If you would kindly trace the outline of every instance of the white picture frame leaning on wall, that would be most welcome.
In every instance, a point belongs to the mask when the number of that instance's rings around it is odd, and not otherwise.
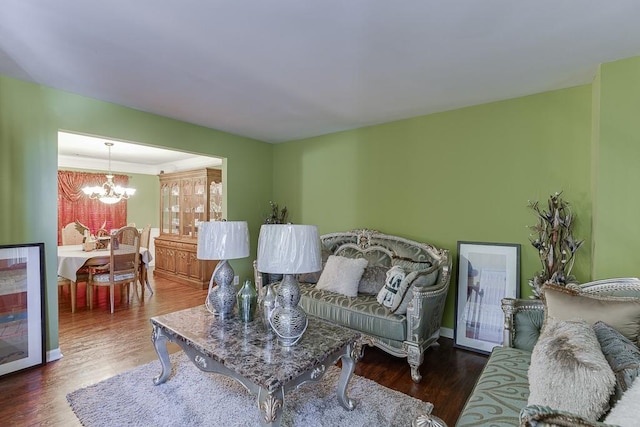
[[[501,346],[503,342],[504,317],[501,307],[501,300],[506,297],[518,298],[520,294],[520,244],[491,243],[459,241],[457,246],[458,276],[455,307],[454,346],[485,354],[489,354],[495,346]]]
[[[0,245],[0,376],[36,366],[41,366],[46,363],[45,352],[45,342],[44,297],[46,286],[44,263],[44,243],[31,243],[27,244]]]

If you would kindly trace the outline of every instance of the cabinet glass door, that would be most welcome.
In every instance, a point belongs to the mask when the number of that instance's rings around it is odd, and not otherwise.
[[[179,234],[180,216],[180,189],[178,183],[172,183],[171,186],[169,201],[170,209],[170,221],[171,227],[170,234]]]
[[[222,220],[222,182],[217,183],[212,181],[210,185],[210,192],[209,215],[211,221],[218,220]]]
[[[169,185],[163,184],[161,187],[161,221],[162,233],[171,233],[171,216],[170,193],[171,190]]]
[[[193,209],[194,188],[192,179],[182,179],[182,189],[183,193],[182,200],[183,200],[182,213],[183,215],[181,225],[181,236],[186,237],[193,237],[193,220],[194,212],[193,214],[194,207]]]
[[[198,228],[200,223],[207,220],[205,208],[206,202],[206,179],[202,178],[195,181],[194,185],[193,208],[194,213],[193,216],[193,222],[194,236],[198,236],[197,235]]]

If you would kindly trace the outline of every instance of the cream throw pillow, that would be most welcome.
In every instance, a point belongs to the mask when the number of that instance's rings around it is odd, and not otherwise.
[[[594,331],[589,323],[584,321],[554,321],[550,319],[532,351],[531,362],[528,372],[530,394],[527,405],[537,405],[548,406],[556,410],[570,412],[593,421],[598,420],[609,407],[609,400],[614,391],[615,377],[601,350]]]
[[[339,256],[331,255],[328,259],[316,286],[316,288],[328,291],[339,293],[349,297],[353,297],[357,296],[359,283],[365,268],[368,264],[368,260],[361,258],[354,259]]]
[[[583,319],[592,324],[598,321],[604,322],[618,331],[634,343],[638,344],[638,335],[640,327],[640,298],[596,296],[570,290],[562,287],[545,285],[543,289],[543,297],[545,304],[545,311],[547,319],[552,318],[558,320],[570,320]]]

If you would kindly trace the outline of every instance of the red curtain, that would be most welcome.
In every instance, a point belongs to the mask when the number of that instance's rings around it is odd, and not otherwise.
[[[61,245],[61,229],[67,224],[77,220],[88,227],[93,235],[105,224],[104,229],[109,230],[119,228],[127,225],[127,204],[126,199],[111,205],[90,198],[82,192],[82,187],[102,185],[106,180],[105,174],[58,170],[58,245]],[[114,175],[114,183],[126,187],[128,183],[128,175]]]

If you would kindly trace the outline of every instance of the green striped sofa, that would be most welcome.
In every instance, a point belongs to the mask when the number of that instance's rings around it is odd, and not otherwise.
[[[541,421],[521,423],[521,411],[529,421],[540,415],[540,419],[553,412],[550,408],[538,407],[527,407],[529,392],[528,371],[531,360],[531,353],[539,336],[544,320],[544,306],[542,300],[504,298],[501,302],[505,317],[504,341],[503,346],[494,348],[457,421],[456,426],[461,427],[479,426],[486,427],[501,427],[525,425],[534,425],[538,427],[554,425],[592,425],[579,423],[569,424],[562,422],[545,423]],[[580,284],[581,292],[597,295],[640,297],[640,280],[636,278],[615,278]],[[539,411],[547,411],[546,415]],[[606,426],[597,422],[596,425]]]

